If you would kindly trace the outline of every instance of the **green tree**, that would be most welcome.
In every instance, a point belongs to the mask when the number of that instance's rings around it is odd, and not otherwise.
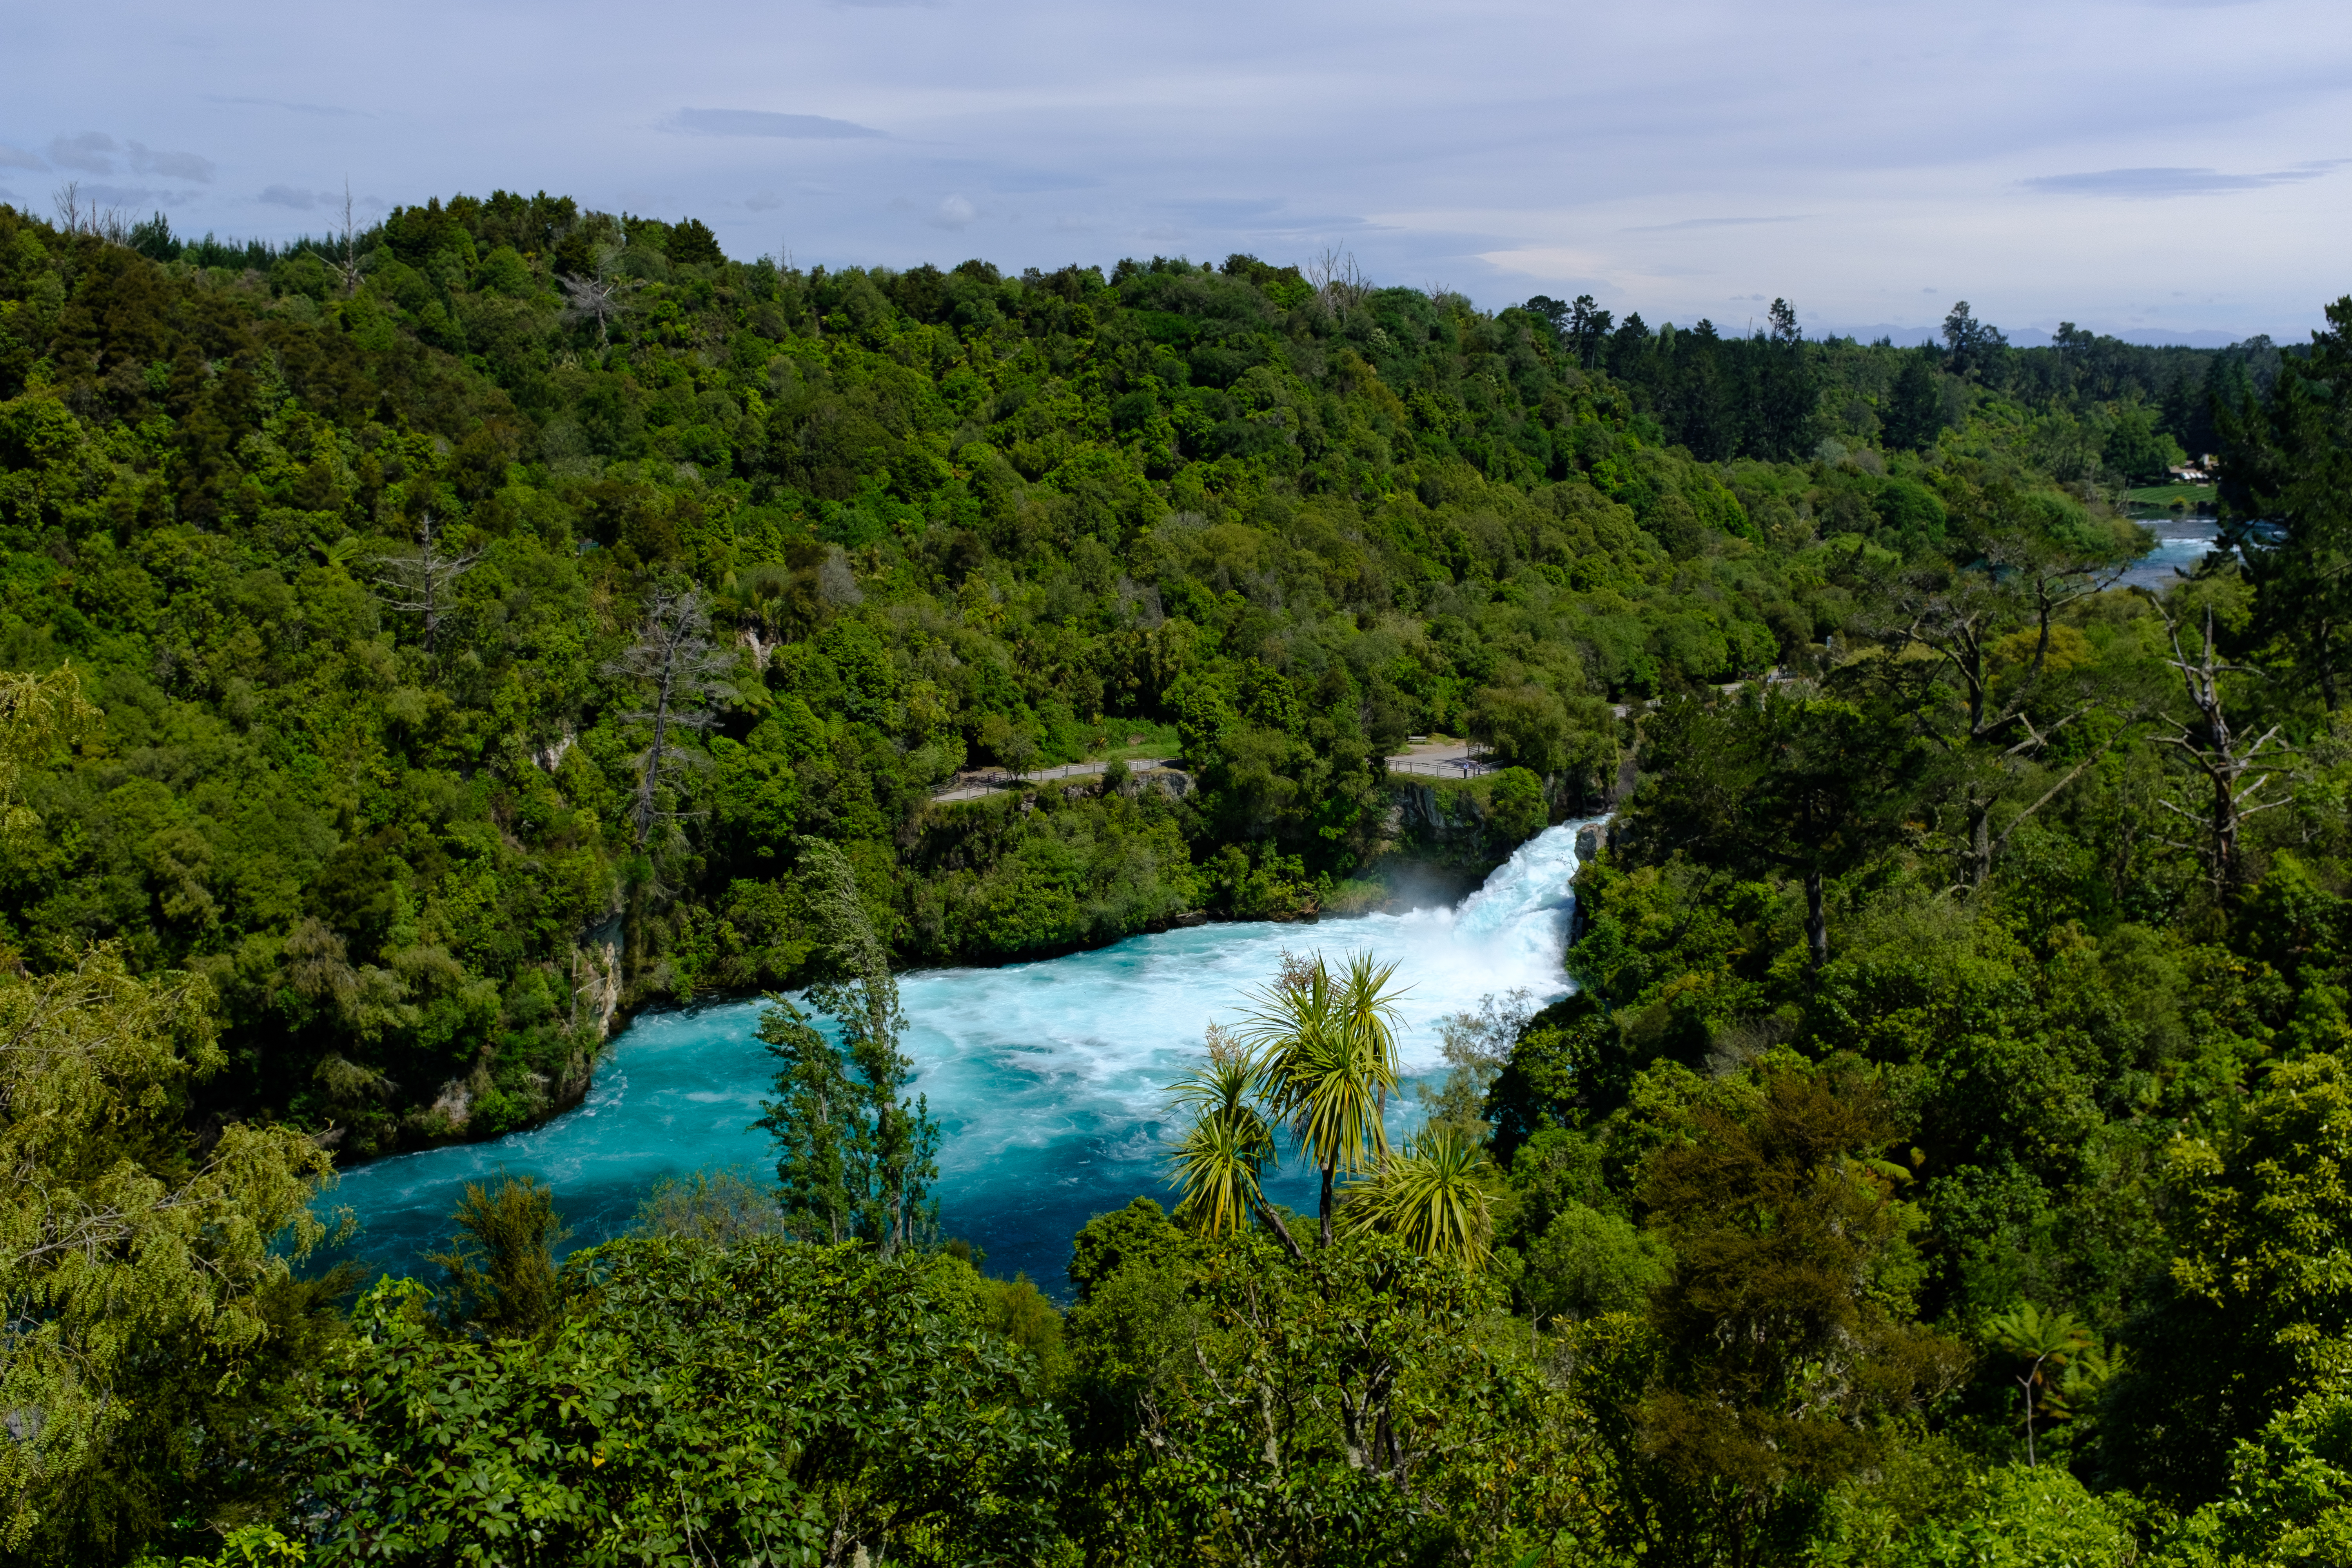
[[[210,1445],[168,1426],[187,1417],[185,1394],[208,1388],[230,1409],[236,1386],[268,1353],[289,1268],[325,1232],[309,1205],[331,1169],[325,1152],[298,1131],[231,1121],[201,1145],[181,1120],[193,1088],[226,1065],[215,1036],[214,987],[188,973],[133,976],[118,949],[100,947],[49,974],[0,969],[0,1309],[8,1326],[0,1361],[0,1398],[8,1440],[0,1444],[0,1552],[120,1552],[155,1525],[157,1474],[139,1472],[184,1438],[183,1463],[202,1464],[236,1434]],[[93,715],[70,668],[0,682],[0,826],[21,844],[43,828],[20,795],[26,773],[89,730]],[[126,1464],[134,1445],[149,1454]]]
[[[1495,1287],[1448,1260],[1422,1258],[1388,1236],[1351,1234],[1294,1262],[1262,1234],[1247,1232],[1192,1255],[1137,1256],[1093,1285],[1069,1319],[1076,1460],[1067,1500],[1073,1535],[1089,1561],[1315,1564],[1464,1560],[1524,1561],[1595,1524],[1597,1480],[1566,1399],[1545,1384],[1514,1337],[1484,1331]]]
[[[2163,1499],[2189,1506],[2217,1497],[2225,1484],[2233,1444],[2255,1439],[2275,1414],[2304,1397],[2335,1387],[2352,1369],[2352,1290],[2336,1239],[2352,1226],[2352,1196],[2341,1176],[2352,1164],[2352,1074],[2334,1054],[2278,1064],[2222,1137],[2179,1139],[2169,1152],[2178,1207],[2168,1290],[2126,1333],[2132,1359],[2103,1421],[2102,1452],[2122,1479]]]
[[[1773,691],[1758,700],[1713,706],[1690,696],[1673,700],[1652,720],[1644,742],[1652,773],[1634,806],[1640,830],[1744,877],[1781,872],[1801,879],[1806,900],[1806,934],[1811,968],[1817,974],[1831,956],[1825,890],[1829,879],[1857,868],[1894,839],[1918,769],[1916,751],[1899,729],[1848,700],[1825,696],[1798,697]]]
[[[1322,1245],[1332,1242],[1337,1178],[1375,1169],[1389,1151],[1383,1119],[1386,1099],[1398,1089],[1393,963],[1381,966],[1367,952],[1349,956],[1339,975],[1334,975],[1322,959],[1286,961],[1283,976],[1252,994],[1243,1034],[1255,1048],[1271,1093],[1274,1119],[1289,1122],[1293,1136],[1320,1172],[1319,1223]]]
[[[421,1286],[386,1279],[360,1303],[357,1327],[289,1462],[307,1481],[300,1511],[321,1563],[499,1562],[595,1564],[688,1560],[809,1563],[1034,1561],[1054,1551],[1053,1482],[1065,1449],[1058,1416],[1035,1399],[1026,1358],[982,1328],[953,1258],[752,1238],[726,1248],[669,1238],[618,1241],[567,1260],[564,1318],[545,1342],[450,1337],[436,1331]]]
[[[2258,399],[2247,388],[2238,406],[2221,409],[2222,464],[2219,487],[2222,536],[2240,554],[2255,586],[2259,629],[2278,638],[2293,654],[2292,672],[2316,689],[2327,711],[2337,710],[2352,647],[2352,295],[2326,307],[2327,330],[2315,332],[2310,353],[2284,362],[2268,395]]]
[[[1169,1089],[1170,1100],[1191,1121],[1182,1137],[1167,1157],[1182,1194],[1176,1216],[1207,1237],[1224,1237],[1243,1228],[1253,1215],[1265,1223],[1292,1252],[1297,1247],[1285,1223],[1264,1197],[1261,1176],[1268,1162],[1276,1158],[1274,1136],[1262,1108],[1265,1090],[1263,1069],[1255,1057],[1218,1026],[1210,1026],[1205,1063]]]
[[[2043,1312],[2029,1301],[1988,1321],[1985,1331],[1998,1352],[2026,1365],[2013,1379],[2020,1384],[2028,1468],[2039,1464],[2035,1445],[2035,1416],[2044,1412],[2064,1372],[2079,1359],[2096,1353],[2096,1338],[2066,1312]]]
[[[1395,1237],[1423,1257],[1451,1259],[1471,1268],[1482,1268],[1488,1259],[1493,1231],[1492,1197],[1486,1184],[1495,1174],[1482,1150],[1452,1126],[1432,1127],[1402,1152],[1390,1153],[1368,1181],[1351,1189],[1339,1213],[1349,1228],[1377,1230]]]
[[[447,1272],[448,1313],[453,1320],[496,1337],[533,1338],[552,1326],[562,1305],[554,1250],[572,1234],[555,1208],[553,1191],[534,1177],[501,1178],[494,1188],[469,1182],[452,1217],[457,1228],[446,1251],[428,1256]]]
[[[1746,1104],[1701,1102],[1644,1166],[1639,1198],[1674,1251],[1673,1275],[1649,1300],[1656,1362],[1637,1405],[1636,1441],[1684,1524],[1661,1544],[1674,1562],[1748,1564],[1783,1554],[1802,1535],[1831,1487],[1876,1461],[1903,1421],[1953,1382],[1963,1364],[1959,1348],[1911,1321],[1910,1293],[1918,1273],[1909,1237],[1924,1216],[1893,1194],[1908,1175],[1877,1157],[1896,1133],[1889,1108],[1874,1077],[1849,1068],[1810,1069],[1784,1063],[1765,1068]]]
[[[1882,431],[1888,446],[1914,451],[1932,447],[1945,426],[1943,400],[1931,350],[1906,352],[1897,372],[1881,417]]]
[[[898,1046],[905,1023],[887,950],[873,927],[847,860],[833,844],[807,837],[801,841],[804,879],[816,923],[825,936],[833,976],[808,988],[809,1010],[772,994],[758,1034],[782,1065],[758,1125],[770,1132],[778,1148],[778,1179],[787,1224],[796,1234],[834,1242],[858,1237],[890,1253],[926,1242],[936,1229],[936,1204],[928,1194],[937,1176],[938,1125],[929,1112],[927,1097],[908,1097],[914,1065]],[[812,1020],[811,1014],[831,1021],[832,1032]]]

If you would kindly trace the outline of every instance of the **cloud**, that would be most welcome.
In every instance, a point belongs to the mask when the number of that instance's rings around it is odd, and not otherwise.
[[[0,144],[0,167],[9,167],[37,171],[46,170],[49,165],[35,153],[5,144]]]
[[[1692,218],[1665,224],[1631,226],[1620,231],[1626,233],[1654,233],[1759,225],[1792,223],[1804,221],[1808,215],[1785,215],[1769,216]]]
[[[134,141],[128,143],[132,168],[138,172],[210,184],[215,171],[211,161],[192,153],[154,151]]]
[[[160,151],[133,141],[121,144],[104,132],[86,132],[71,137],[58,136],[49,142],[49,160],[61,169],[104,175],[116,173],[115,154],[126,154],[132,172],[208,184],[214,177],[215,166],[210,160],[191,153]],[[35,168],[42,166],[36,160],[16,164]],[[18,153],[18,157],[29,160],[32,155]]]
[[[293,187],[279,184],[274,184],[263,188],[257,199],[265,204],[297,210],[309,211],[329,198],[329,194]]]
[[[819,116],[745,110],[681,109],[667,122],[668,129],[692,134],[802,139],[882,138],[886,132],[849,121]]]
[[[128,211],[173,205],[188,199],[192,193],[141,186],[125,186],[110,184],[80,184],[78,195],[85,205],[100,208],[120,208]]]
[[[783,197],[772,191],[762,191],[745,198],[744,205],[754,212],[763,212],[776,210],[783,205]]]
[[[2043,194],[2095,195],[2128,199],[2153,199],[2258,189],[2308,181],[2324,175],[2347,160],[2328,160],[2251,174],[2230,174],[2210,168],[2175,167],[2123,168],[2030,178],[2021,182],[2024,188]]]
[[[973,204],[960,194],[951,194],[940,199],[932,214],[926,217],[925,222],[932,226],[943,229],[959,231],[969,226],[979,215]]]
[[[110,155],[121,150],[111,137],[102,132],[87,132],[72,137],[58,136],[49,144],[49,158],[58,168],[107,175],[114,173],[114,164]]]
[[[258,97],[237,97],[206,94],[201,96],[203,101],[229,106],[266,107],[313,116],[337,118],[377,118],[372,114],[352,109]]]

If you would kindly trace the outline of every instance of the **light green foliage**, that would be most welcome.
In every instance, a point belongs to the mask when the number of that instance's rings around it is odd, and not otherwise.
[[[635,1236],[698,1240],[722,1247],[749,1237],[776,1234],[782,1229],[782,1215],[773,1190],[762,1188],[735,1169],[696,1171],[684,1179],[665,1178],[656,1183],[639,1205],[631,1231]]]
[[[300,1542],[289,1540],[270,1524],[242,1526],[228,1532],[219,1552],[207,1556],[185,1556],[177,1560],[176,1565],[152,1556],[142,1556],[132,1568],[290,1568],[310,1559],[307,1550]]]
[[[923,1096],[907,1097],[914,1066],[898,1044],[906,1026],[887,950],[876,931],[848,861],[835,846],[810,839],[802,847],[811,868],[811,911],[827,955],[825,977],[807,989],[809,1012],[831,1021],[831,1033],[785,996],[772,994],[758,1034],[780,1063],[773,1101],[764,1101],[758,1125],[768,1130],[778,1149],[778,1181],[787,1228],[803,1237],[838,1243],[856,1237],[892,1253],[926,1243],[937,1228],[937,1203],[929,1197],[940,1133]]]
[[[2126,1568],[2142,1559],[2130,1510],[2111,1507],[2060,1468],[2046,1467],[1995,1468],[1969,1485],[1959,1499],[1880,1558],[1889,1568]]]
[[[2338,1385],[2310,1393],[2277,1413],[2254,1437],[2240,1440],[2230,1453],[2228,1480],[2220,1496],[2186,1518],[2153,1559],[2166,1568],[2315,1568],[2352,1560],[2352,1402]]]
[[[0,1406],[8,1410],[9,1440],[0,1446],[0,1544],[11,1551],[35,1536],[47,1512],[108,1463],[109,1448],[174,1405],[181,1378],[194,1373],[230,1383],[271,1337],[270,1293],[323,1230],[308,1208],[328,1160],[307,1138],[289,1131],[231,1123],[201,1151],[180,1123],[187,1095],[221,1064],[206,984],[190,975],[131,976],[114,952],[99,949],[62,973],[0,973],[0,1301],[12,1326],[0,1364]]]
[[[1350,1189],[1340,1211],[1343,1225],[1351,1229],[1375,1230],[1395,1237],[1423,1257],[1451,1259],[1467,1268],[1483,1268],[1488,1258],[1493,1229],[1492,1195],[1487,1184],[1494,1173],[1483,1151],[1455,1128],[1439,1125],[1427,1130],[1404,1150],[1389,1154],[1368,1181]]]
[[[1030,1372],[997,1334],[976,1332],[949,1260],[803,1246],[760,1237],[721,1250],[698,1242],[630,1239],[576,1256],[565,1266],[571,1307],[551,1339],[540,1343],[444,1337],[435,1331],[421,1286],[386,1280],[361,1303],[356,1337],[333,1373],[298,1459],[320,1537],[315,1562],[596,1563],[724,1560],[795,1563],[844,1563],[861,1547],[870,1559],[933,1563],[1029,1558],[1052,1542],[1050,1475],[1063,1450],[1059,1419],[1031,1399]]]
[[[1469,1553],[1513,1563],[1591,1521],[1593,1473],[1569,1404],[1543,1383],[1515,1337],[1492,1331],[1490,1287],[1449,1261],[1419,1259],[1385,1237],[1351,1237],[1294,1263],[1267,1238],[1251,1234],[1192,1253],[1134,1258],[1092,1282],[1070,1319],[1072,1415],[1077,1450],[1070,1504],[1074,1535],[1092,1561],[1298,1564],[1412,1561]]]
[[[2110,1424],[2137,1479],[2158,1494],[2194,1502],[2218,1495],[2233,1443],[2258,1437],[2274,1412],[2339,1384],[2352,1366],[2352,1282],[2344,1269],[2340,1239],[2352,1222],[2352,1198],[2344,1175],[2352,1166],[2352,1077],[2336,1056],[2315,1055],[2279,1065],[2242,1111],[2235,1135],[2212,1141],[2183,1139],[2171,1152],[2180,1208],[2168,1296],[2135,1337],[2136,1375],[2126,1382]]]
[[[1642,1312],[1651,1293],[1665,1282],[1673,1267],[1673,1253],[1656,1235],[1638,1229],[1624,1216],[1570,1202],[1528,1244],[1517,1290],[1537,1321]]]

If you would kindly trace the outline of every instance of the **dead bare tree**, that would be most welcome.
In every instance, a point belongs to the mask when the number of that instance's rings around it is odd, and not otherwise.
[[[2220,683],[2224,675],[2259,675],[2261,671],[2217,661],[2211,607],[2205,611],[2202,654],[2193,660],[2182,650],[2179,626],[2158,605],[2175,655],[2166,662],[2180,673],[2194,721],[2168,719],[2177,732],[2161,738],[2185,754],[2210,788],[2210,804],[2200,812],[2166,800],[2164,806],[2202,828],[2206,842],[2200,850],[2216,895],[2226,898],[2240,883],[2242,869],[2238,838],[2244,821],[2255,814],[2291,804],[2291,795],[2253,805],[2254,796],[2285,768],[2290,747],[2279,739],[2283,726],[2275,723],[2250,742],[2233,733],[2224,708]]]
[[[626,651],[603,667],[605,675],[633,682],[650,698],[650,706],[626,714],[627,721],[652,724],[651,744],[636,758],[639,778],[631,812],[641,847],[649,847],[654,822],[669,814],[658,809],[658,791],[665,781],[675,782],[699,756],[678,749],[673,730],[705,730],[716,721],[715,703],[734,694],[728,677],[734,660],[711,641],[708,598],[698,586],[656,588],[641,635]]]
[[[1342,323],[1370,291],[1370,283],[1351,254],[1344,248],[1328,247],[1306,264],[1305,275],[1328,310]]]
[[[346,295],[354,294],[361,279],[360,260],[356,245],[357,233],[353,217],[353,205],[349,182],[346,177],[337,253],[331,254],[314,246],[310,247],[311,253],[326,263],[338,276]]]
[[[102,208],[82,199],[78,181],[68,181],[52,194],[60,229],[68,233],[87,235],[114,245],[127,247],[132,224],[120,206]]]
[[[373,580],[378,600],[394,610],[420,616],[423,623],[423,646],[427,653],[433,652],[439,629],[456,608],[455,584],[480,561],[479,549],[456,555],[442,552],[437,528],[430,511],[425,511],[420,521],[416,551],[378,558],[377,566],[383,574]]]
[[[1961,856],[1966,887],[1981,888],[2009,837],[2109,750],[2126,730],[2118,730],[1994,834],[1992,817],[2011,779],[2048,750],[2059,733],[2096,711],[2097,703],[2084,698],[2052,717],[2047,666],[2057,616],[2069,605],[2113,585],[2124,564],[2047,550],[2022,539],[1996,543],[1987,553],[1986,569],[1971,568],[1927,592],[1897,595],[1898,616],[1881,625],[1881,637],[1895,648],[1925,647],[1958,692],[1961,721],[1956,728],[1923,724],[1929,738],[1969,770],[1961,787],[1965,828]],[[2033,646],[2021,671],[2003,683],[1995,649],[2021,614],[2035,632]]]
[[[618,247],[598,247],[596,269],[594,277],[558,276],[556,281],[567,299],[564,312],[567,321],[594,320],[599,326],[600,344],[609,346],[609,324],[628,309],[628,295],[641,286],[639,280],[620,272],[618,262],[627,242],[625,231]]]

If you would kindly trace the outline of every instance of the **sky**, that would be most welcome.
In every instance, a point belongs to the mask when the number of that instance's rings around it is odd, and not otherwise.
[[[977,255],[1009,269],[1160,254],[1216,260],[1240,249],[1280,264],[1342,251],[1376,283],[1454,289],[1485,306],[1588,293],[1619,314],[1741,330],[1786,296],[1808,329],[1918,341],[1958,300],[2027,343],[2065,321],[2152,342],[2300,341],[2352,283],[2352,6],[2342,0],[1973,0],[1964,5],[1867,0],[1279,4],[939,0],[929,4],[439,0],[339,7],[241,0],[200,8],[138,0],[75,6],[0,0],[12,68],[0,109],[0,199],[45,216],[66,181],[102,205],[167,213],[176,232],[286,239],[339,224],[347,184],[360,219],[438,194],[547,189],[598,208],[708,222],[731,256],[783,255],[801,266],[950,264]]]

